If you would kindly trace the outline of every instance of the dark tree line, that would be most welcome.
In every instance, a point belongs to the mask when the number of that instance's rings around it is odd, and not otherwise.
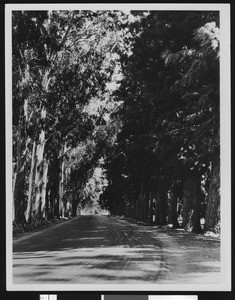
[[[139,18],[131,26],[133,40],[132,55],[121,55],[121,63],[123,70],[123,77],[120,88],[115,95],[115,100],[124,102],[119,111],[113,115],[113,119],[117,118],[121,119],[122,124],[117,136],[116,144],[106,150],[105,165],[109,184],[101,199],[101,203],[113,213],[160,225],[173,224],[174,227],[179,227],[179,217],[181,217],[183,227],[192,227],[193,231],[197,233],[201,232],[200,218],[205,217],[204,230],[211,230],[217,225],[220,219],[220,179],[219,90],[219,16],[218,12],[158,11],[152,11],[147,13],[131,12]]]

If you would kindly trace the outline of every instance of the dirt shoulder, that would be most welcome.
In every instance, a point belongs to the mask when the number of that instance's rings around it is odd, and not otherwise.
[[[148,224],[140,223],[130,219],[129,222],[133,224],[138,224],[139,230],[152,235],[156,240],[161,241],[162,254],[165,262],[166,272],[170,272],[167,281],[169,284],[169,276],[174,284],[175,280],[178,283],[188,283],[192,282],[197,283],[204,283],[202,282],[211,283],[220,282],[220,237],[211,233],[201,234],[195,234],[189,231],[182,229],[175,229],[167,228],[167,226],[162,227],[158,226],[149,226]],[[164,279],[160,280],[164,283]]]

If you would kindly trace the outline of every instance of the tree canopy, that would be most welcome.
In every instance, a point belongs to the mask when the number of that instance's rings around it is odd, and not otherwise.
[[[78,206],[97,198],[94,193],[98,193],[100,206],[113,213],[160,225],[171,224],[175,226],[192,227],[193,232],[201,232],[200,218],[205,218],[204,229],[208,230],[215,227],[219,221],[220,128],[219,65],[220,61],[219,40],[219,13],[211,11],[133,11],[129,14],[119,11],[65,11],[16,11],[12,12],[13,110],[13,188],[15,222],[22,224],[57,217],[76,216]],[[102,168],[105,178],[95,180],[97,167]],[[98,185],[102,182],[103,187],[95,189],[88,182]]]
[[[214,12],[156,12],[151,11],[145,15],[135,12],[142,17],[132,25],[132,32],[135,37],[131,57],[125,54],[121,56],[123,71],[123,79],[120,88],[116,93],[115,98],[124,102],[118,113],[122,121],[122,129],[117,138],[118,142],[115,150],[111,152],[107,161],[108,178],[111,178],[106,197],[111,209],[138,219],[153,221],[153,212],[155,212],[154,221],[162,225],[171,222],[169,214],[172,205],[169,192],[173,189],[177,195],[175,196],[182,207],[183,225],[188,227],[194,219],[192,226],[195,232],[200,232],[201,228],[199,223],[203,205],[212,201],[208,192],[208,185],[213,182],[211,170],[213,164],[218,168],[219,146],[219,33],[218,14]],[[214,218],[214,226],[218,219],[218,215],[216,211]],[[118,197],[118,203],[114,206],[113,201]],[[216,200],[218,209],[219,195]],[[189,217],[189,213],[195,216]],[[186,182],[191,178],[191,182]]]

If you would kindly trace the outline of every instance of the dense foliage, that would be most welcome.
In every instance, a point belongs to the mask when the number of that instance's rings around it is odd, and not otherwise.
[[[137,12],[133,13],[140,15],[139,20],[132,25],[132,31],[135,38],[131,56],[122,55],[123,77],[121,87],[116,93],[116,99],[124,101],[118,115],[122,120],[122,129],[117,138],[117,146],[106,153],[107,157],[106,162],[109,185],[103,196],[103,202],[109,207],[112,212],[163,225],[169,223],[179,227],[178,220],[180,215],[183,219],[182,226],[192,228],[194,232],[201,232],[200,217],[206,217],[205,229],[211,229],[219,222],[219,63],[219,33],[218,14],[211,12],[158,12],[152,11],[143,15]]]
[[[13,174],[14,219],[17,224],[32,223],[39,220],[77,215],[77,207],[83,207],[100,194],[100,205],[112,213],[160,225],[171,224],[175,226],[191,227],[194,232],[201,232],[200,218],[205,218],[205,230],[213,229],[220,221],[220,176],[219,59],[219,12],[157,11],[132,11],[132,18],[119,11],[16,11],[12,13],[13,35]],[[96,167],[102,168],[107,178],[97,182],[94,177]]]
[[[14,180],[13,187],[15,215],[15,223],[34,222],[43,218],[63,217],[69,214],[75,215],[77,206],[81,200],[79,196],[96,166],[108,140],[105,136],[110,127],[104,119],[104,113],[108,114],[112,104],[105,111],[101,109],[110,92],[106,85],[113,81],[113,76],[117,75],[118,51],[125,51],[126,45],[123,41],[126,18],[122,12],[102,11],[17,11],[12,13],[13,35],[12,41],[13,47],[13,169]],[[95,100],[102,104],[96,113],[90,113],[87,106]]]

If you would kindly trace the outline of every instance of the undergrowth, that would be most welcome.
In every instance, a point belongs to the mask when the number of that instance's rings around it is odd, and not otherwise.
[[[43,219],[38,221],[38,220],[28,224],[26,223],[22,224],[18,224],[15,222],[13,222],[13,237],[26,233],[36,231],[49,226],[54,223],[59,223],[65,220],[63,219],[53,218],[55,219],[47,220]]]

